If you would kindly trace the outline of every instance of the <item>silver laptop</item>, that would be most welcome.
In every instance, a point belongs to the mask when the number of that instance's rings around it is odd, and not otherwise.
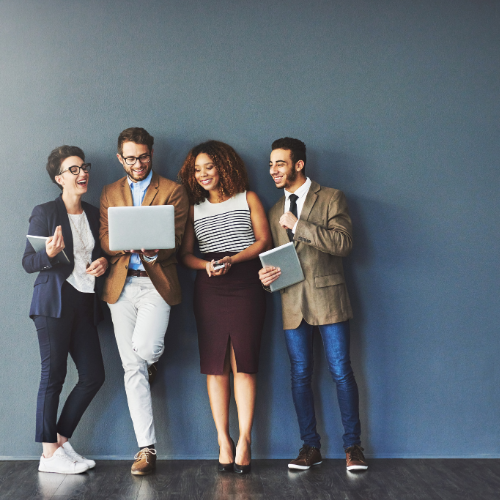
[[[175,248],[175,230],[174,205],[161,205],[157,206],[119,207],[108,207],[109,248],[114,251],[125,250],[138,250],[142,249],[149,250]]]

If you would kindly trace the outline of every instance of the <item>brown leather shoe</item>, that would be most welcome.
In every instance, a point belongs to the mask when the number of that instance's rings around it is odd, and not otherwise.
[[[345,450],[346,454],[346,464],[347,470],[365,470],[369,467],[363,454],[363,448],[357,445],[355,445],[350,447]]]
[[[156,450],[149,448],[144,448],[139,451],[134,457],[135,461],[132,466],[131,471],[132,475],[147,475],[155,471],[156,467]]]
[[[304,445],[300,450],[297,458],[293,460],[288,464],[288,468],[293,469],[307,470],[314,465],[318,465],[322,463],[322,457],[319,449],[308,445]]]

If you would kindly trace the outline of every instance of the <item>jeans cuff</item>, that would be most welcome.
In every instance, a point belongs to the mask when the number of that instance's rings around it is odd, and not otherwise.
[[[349,448],[356,445],[359,446],[361,446],[361,441],[359,440],[351,444],[345,445],[344,446],[344,451],[345,451]]]
[[[305,445],[319,449],[321,448],[321,446],[320,442],[312,443],[314,442],[304,442],[304,446]]]

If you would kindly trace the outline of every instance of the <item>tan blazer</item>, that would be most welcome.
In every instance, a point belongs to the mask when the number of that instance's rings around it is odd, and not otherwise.
[[[345,196],[341,191],[332,188],[324,187],[313,181],[306,197],[294,237],[295,246],[306,279],[281,291],[283,324],[285,329],[296,329],[304,318],[310,325],[322,325],[340,322],[352,318],[352,311],[344,277],[342,258],[350,253],[352,246],[352,227]],[[279,225],[279,220],[284,211],[285,195],[269,210],[269,220],[275,247],[289,242],[286,230]]]
[[[181,291],[176,268],[176,251],[180,246],[184,232],[189,206],[188,198],[184,187],[153,172],[151,182],[146,192],[142,205],[146,206],[155,205],[173,205],[175,209],[175,249],[160,250],[157,259],[152,263],[143,262],[145,270],[158,291],[165,301],[172,306],[181,302]],[[102,249],[110,256],[110,272],[106,279],[103,290],[102,299],[111,304],[117,301],[124,286],[131,254],[120,251],[110,251],[109,246],[108,221],[108,207],[125,206],[133,206],[131,190],[126,177],[123,178],[103,188],[100,201],[100,240]]]

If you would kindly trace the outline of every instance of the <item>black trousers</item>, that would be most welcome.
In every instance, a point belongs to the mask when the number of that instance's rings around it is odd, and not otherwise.
[[[94,293],[80,293],[66,281],[62,291],[62,314],[60,318],[41,316],[35,316],[34,320],[38,335],[41,359],[41,378],[37,402],[36,425],[36,442],[44,442],[53,443],[57,442],[57,434],[70,438],[89,404],[104,382],[105,375],[98,333],[93,321]],[[66,401],[58,421],[57,416],[60,395],[66,375],[68,354],[70,354],[77,368],[79,379]]]

